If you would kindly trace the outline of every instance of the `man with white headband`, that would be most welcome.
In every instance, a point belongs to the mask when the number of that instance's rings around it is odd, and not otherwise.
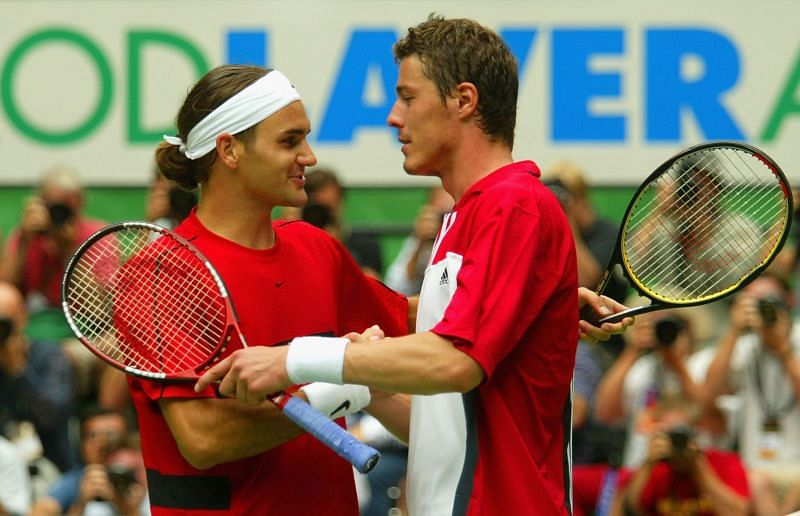
[[[578,288],[575,248],[568,221],[555,197],[539,179],[539,170],[533,162],[512,160],[518,82],[516,61],[499,35],[471,20],[432,17],[407,32],[394,48],[399,67],[396,99],[387,121],[397,131],[407,173],[438,177],[456,202],[453,211],[445,216],[422,284],[416,334],[371,342],[295,338],[289,347],[240,350],[213,367],[196,383],[199,390],[221,377],[220,392],[257,404],[263,395],[298,382],[360,383],[390,392],[415,394],[410,400],[399,395],[374,400],[368,409],[399,437],[409,440],[408,506],[411,516],[478,515],[565,515],[571,513],[569,455],[570,386],[578,337],[605,338],[633,321],[598,328],[578,319],[579,303],[588,303],[600,314],[621,310],[621,305]]]
[[[298,92],[283,74],[255,67],[225,65],[210,71],[190,90],[176,118],[177,136],[168,136],[156,151],[157,165],[164,176],[186,189],[202,188],[197,208],[174,230],[204,253],[221,275],[234,302],[246,340],[253,346],[275,346],[304,335],[340,336],[378,324],[390,335],[406,334],[408,330],[408,302],[379,283],[365,277],[344,247],[320,230],[303,222],[272,222],[271,213],[275,206],[302,206],[306,201],[304,170],[317,162],[306,138],[311,128]],[[352,467],[319,442],[299,429],[268,401],[254,407],[219,397],[211,386],[196,393],[191,384],[165,384],[130,378],[129,385],[138,416],[152,514],[206,514],[214,510],[230,514],[309,514],[358,515]],[[371,400],[367,387],[311,383],[296,393],[315,407],[343,424],[343,416],[361,409]],[[241,347],[237,341],[229,343],[230,351]]]

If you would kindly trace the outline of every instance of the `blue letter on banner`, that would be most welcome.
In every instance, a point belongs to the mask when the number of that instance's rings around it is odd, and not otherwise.
[[[352,140],[356,129],[362,127],[378,127],[388,131],[386,120],[395,99],[394,89],[397,79],[398,70],[393,58],[392,47],[398,37],[394,30],[356,29],[352,34],[323,117],[317,142],[347,142]],[[380,79],[382,93],[380,103],[370,103],[364,98],[370,72],[376,72]]]
[[[619,73],[600,72],[591,72],[589,64],[593,55],[606,54],[618,55],[624,53],[624,34],[622,29],[555,29],[552,36],[552,139],[557,142],[572,141],[624,141],[626,136],[626,118],[622,115],[593,115],[588,108],[592,97],[619,97],[621,93],[621,77]]]
[[[651,29],[646,32],[646,140],[651,141],[681,141],[681,112],[693,112],[700,128],[707,139],[744,139],[743,133],[722,103],[722,95],[737,83],[740,70],[738,53],[732,42],[721,34],[705,29]],[[695,77],[686,77],[687,57],[695,57],[698,69]]]

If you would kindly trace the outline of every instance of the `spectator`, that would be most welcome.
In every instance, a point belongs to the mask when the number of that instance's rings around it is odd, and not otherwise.
[[[543,171],[543,180],[557,196],[569,219],[577,251],[579,285],[592,289],[598,287],[613,251],[619,229],[617,225],[597,215],[589,197],[589,188],[582,170],[575,164],[569,161],[558,161]],[[626,282],[621,277],[613,276],[605,294],[616,300],[626,299],[627,289]]]
[[[83,514],[87,503],[97,499],[110,500],[120,507],[126,507],[125,492],[121,498],[113,490],[113,486],[105,466],[114,452],[126,445],[129,439],[127,419],[120,413],[109,409],[97,407],[87,407],[81,418],[80,429],[80,440],[82,464],[77,465],[63,475],[59,482],[51,488],[48,494],[40,498],[35,504],[31,512],[32,516],[41,516],[61,514]],[[135,490],[137,495],[142,496],[141,490]]]
[[[27,317],[24,299],[16,287],[6,282],[0,282],[0,429],[8,429],[10,424],[21,421],[31,421],[42,444],[44,455],[63,472],[74,465],[74,455],[69,438],[69,421],[73,408],[73,372],[69,360],[57,344],[28,339],[24,333]]]
[[[675,398],[662,398],[654,407],[652,414],[653,432],[649,435],[645,460],[628,475],[622,477],[614,505],[616,514],[649,514],[746,515],[749,509],[749,492],[746,474],[738,455],[733,452],[702,448],[696,435],[700,412],[699,405],[692,400],[679,396]]]
[[[387,270],[385,281],[389,287],[406,295],[419,295],[425,270],[429,263],[434,240],[440,229],[444,215],[453,208],[453,199],[440,185],[431,189],[429,195],[427,203],[422,206],[414,222],[413,231],[405,240],[399,253]]]
[[[334,171],[328,168],[318,167],[305,173],[305,189],[308,196],[308,206],[317,205],[326,206],[329,210],[332,220],[329,224],[338,224],[339,240],[343,242],[365,273],[375,278],[380,278],[383,265],[382,256],[379,242],[369,234],[355,231],[348,227],[344,219],[344,206],[345,191]]]
[[[800,330],[790,315],[793,303],[788,285],[778,276],[765,272],[742,290],[734,299],[730,309],[730,322],[720,341],[708,370],[704,391],[709,401],[718,400],[721,395],[735,392],[742,401],[737,420],[739,450],[749,472],[755,512],[760,515],[778,514],[780,494],[800,480],[800,405],[796,402],[800,394]]]
[[[0,514],[27,514],[31,503],[31,483],[26,463],[20,455],[17,447],[0,435]]]
[[[595,415],[599,421],[608,424],[626,423],[628,427],[628,436],[622,463],[629,467],[638,466],[645,457],[651,429],[652,418],[650,412],[655,403],[663,397],[680,395],[698,402],[702,401],[699,384],[704,373],[701,369],[706,352],[694,354],[694,327],[698,323],[691,319],[693,308],[678,310],[665,310],[637,316],[637,322],[625,335],[626,347],[604,376],[597,389]]]
[[[102,222],[86,217],[83,212],[84,190],[76,172],[70,168],[59,166],[45,172],[35,196],[28,198],[24,204],[20,224],[9,237],[0,271],[0,278],[18,286],[25,296],[31,313],[47,309],[60,309],[61,279],[67,261],[79,244],[102,226]]]
[[[145,219],[168,229],[173,229],[185,218],[186,218],[197,203],[196,193],[184,190],[168,181],[160,171],[156,170],[148,192],[145,215]]]

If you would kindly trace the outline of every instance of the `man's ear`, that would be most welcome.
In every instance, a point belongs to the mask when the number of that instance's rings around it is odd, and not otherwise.
[[[467,82],[462,82],[456,86],[454,98],[457,102],[459,116],[461,119],[465,119],[476,114],[478,105],[478,92],[476,87],[473,83]]]
[[[216,137],[216,151],[219,158],[224,164],[230,168],[236,168],[241,155],[241,143],[229,133],[223,133]]]

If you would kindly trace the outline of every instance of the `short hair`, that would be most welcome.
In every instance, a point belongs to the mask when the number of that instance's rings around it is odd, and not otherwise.
[[[305,190],[309,197],[313,196],[314,193],[328,186],[334,186],[339,190],[340,194],[344,194],[344,189],[341,184],[337,175],[332,169],[319,167],[306,172],[305,177]]]
[[[542,179],[545,183],[550,182],[559,181],[567,191],[572,198],[586,198],[588,189],[583,170],[573,162],[568,160],[562,160],[554,163],[546,168],[542,174]]]
[[[473,83],[478,91],[477,124],[492,139],[499,139],[513,149],[518,91],[518,69],[516,59],[504,41],[493,31],[470,19],[446,19],[431,13],[426,21],[408,29],[408,33],[394,45],[393,50],[397,63],[410,56],[417,56],[420,60],[423,72],[437,87],[442,101],[451,96],[458,85],[463,82]]]

